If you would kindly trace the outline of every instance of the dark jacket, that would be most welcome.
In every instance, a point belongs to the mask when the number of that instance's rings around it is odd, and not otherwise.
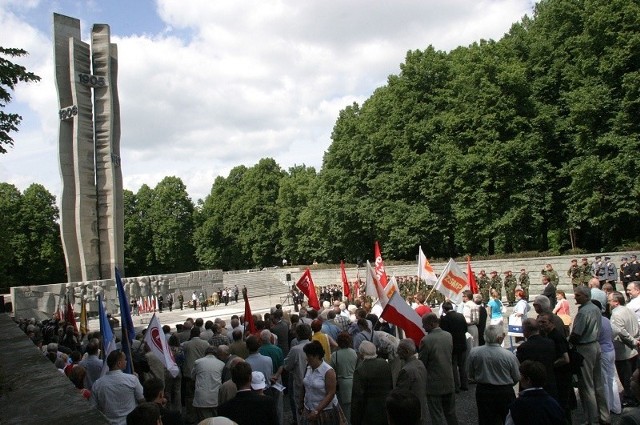
[[[451,310],[441,317],[440,322],[440,328],[445,331],[451,334],[453,342],[453,354],[460,354],[467,350],[466,340],[467,324],[464,316],[460,313]]]
[[[264,395],[259,395],[251,391],[239,391],[235,397],[218,407],[218,415],[229,418],[240,425],[278,425],[278,420],[275,401],[271,397]]]

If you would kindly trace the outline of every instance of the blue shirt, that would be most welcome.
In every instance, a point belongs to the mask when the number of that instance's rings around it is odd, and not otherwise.
[[[598,341],[601,347],[601,352],[613,352],[614,350],[612,331],[611,323],[610,323],[609,319],[602,315],[600,332],[598,337]]]
[[[491,309],[491,319],[498,319],[503,318],[502,307],[502,303],[498,300],[493,298],[489,301],[488,305]]]

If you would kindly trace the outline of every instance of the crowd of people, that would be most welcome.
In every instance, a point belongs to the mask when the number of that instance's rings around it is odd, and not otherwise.
[[[403,337],[401,330],[380,318],[381,308],[364,295],[349,304],[335,286],[321,290],[321,310],[310,309],[303,301],[295,314],[277,305],[262,316],[254,315],[256,333],[247,332],[243,316],[212,320],[188,319],[174,329],[164,326],[162,331],[181,373],[174,377],[144,343],[143,331],[133,343],[131,362],[136,374],[124,373],[129,358],[117,349],[104,358],[99,331],[82,336],[62,320],[45,321],[19,320],[19,325],[53,364],[72,381],[79,393],[103,413],[114,424],[200,424],[221,423],[284,425],[289,417],[297,424],[427,424],[457,424],[459,415],[469,416],[455,407],[458,395],[475,387],[478,424],[572,424],[572,412],[579,404],[586,424],[610,424],[613,415],[622,414],[622,423],[640,424],[638,353],[640,345],[640,281],[601,280],[600,267],[590,267],[591,279],[577,281],[573,290],[578,313],[573,315],[565,293],[556,289],[557,273],[547,265],[539,286],[523,285],[522,272],[505,304],[495,274],[489,279],[489,294],[484,298],[484,271],[477,277],[481,292],[464,291],[458,304],[446,299],[436,308],[421,291],[405,297],[422,319],[425,336],[419,343]],[[508,316],[520,318],[522,336],[512,345],[505,343],[505,329],[509,329]],[[616,291],[616,283],[622,283],[623,292]],[[504,288],[513,288],[505,279]],[[513,307],[507,316],[507,304]]]

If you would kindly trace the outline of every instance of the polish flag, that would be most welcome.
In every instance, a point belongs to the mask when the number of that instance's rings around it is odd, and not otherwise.
[[[469,287],[467,278],[462,270],[456,262],[452,259],[450,259],[435,285],[434,288],[444,295],[448,299],[459,305],[462,300],[462,292]]]
[[[179,368],[176,363],[172,353],[169,347],[165,336],[159,321],[155,313],[149,323],[144,339],[151,351],[164,365],[174,378],[178,376],[179,372]]]

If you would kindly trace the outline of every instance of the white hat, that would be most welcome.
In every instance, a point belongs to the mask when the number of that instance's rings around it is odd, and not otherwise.
[[[266,382],[263,372],[253,371],[252,374],[251,384],[251,388],[254,390],[258,390],[266,388]]]
[[[204,420],[198,423],[198,425],[237,425],[237,423],[225,417],[219,416],[217,417],[204,419]]]

